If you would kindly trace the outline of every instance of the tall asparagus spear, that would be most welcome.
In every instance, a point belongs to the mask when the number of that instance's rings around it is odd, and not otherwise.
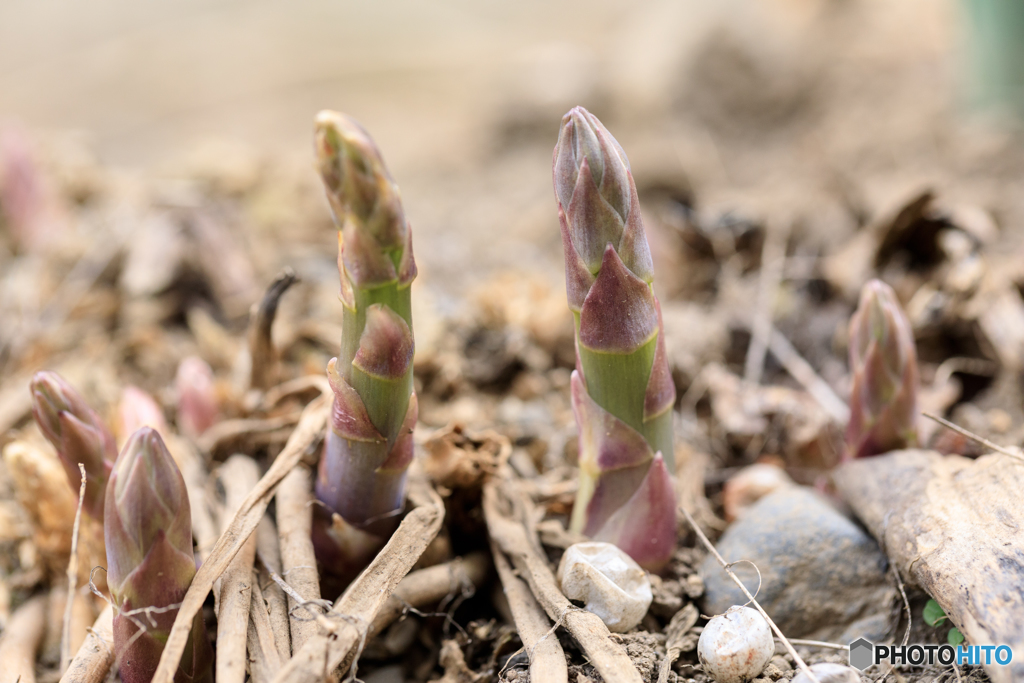
[[[919,379],[915,344],[911,326],[892,289],[880,280],[873,280],[864,285],[857,310],[850,320],[849,335],[850,365],[853,377],[844,459],[875,455],[898,449],[916,446],[918,441],[916,424],[918,415],[917,398]]]
[[[330,530],[334,548],[324,546],[322,537],[317,543],[324,565],[357,561],[358,550],[351,547],[352,530],[365,541],[385,540],[394,528],[403,503],[406,472],[413,455],[412,433],[417,417],[417,403],[413,387],[412,366],[414,346],[411,324],[410,286],[416,274],[409,229],[399,192],[369,134],[352,118],[327,110],[316,117],[315,144],[319,169],[339,232],[339,265],[343,311],[343,329],[340,354],[328,364],[328,377],[336,397],[316,483],[316,497],[338,516]]]
[[[83,508],[97,520],[103,521],[105,487],[117,454],[114,438],[99,416],[73,387],[55,372],[42,371],[35,374],[30,384],[33,416],[44,435],[56,449],[75,494],[80,490],[81,476],[78,464],[83,463],[86,471],[86,487]]]
[[[183,478],[158,433],[145,426],[130,437],[114,465],[106,492],[104,527],[107,557],[107,582],[117,611],[113,623],[115,652],[120,663],[121,679],[126,683],[148,683],[156,670],[164,645],[178,611],[174,606],[181,602],[196,572],[192,541],[190,505]],[[181,660],[175,682],[212,681],[212,653],[200,612],[195,618],[188,647]]]
[[[575,317],[577,362],[571,381],[572,404],[579,431],[580,482],[570,528],[618,545],[646,568],[659,569],[671,556],[676,538],[674,489],[670,473],[674,470],[672,408],[676,396],[666,356],[659,304],[652,290],[653,264],[642,223],[637,194],[626,153],[598,119],[580,106],[565,114],[553,158],[553,181],[559,212],[565,260],[568,303]]]

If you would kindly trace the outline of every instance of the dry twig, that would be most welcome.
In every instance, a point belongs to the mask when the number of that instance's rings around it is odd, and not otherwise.
[[[372,637],[381,632],[406,612],[439,602],[447,597],[471,590],[475,591],[482,583],[490,566],[489,556],[482,552],[474,552],[463,558],[457,558],[449,562],[418,570],[410,573],[398,583],[392,595],[377,613],[369,628],[368,637]]]
[[[60,673],[66,672],[71,660],[71,629],[72,615],[77,589],[78,563],[77,552],[83,501],[85,496],[87,475],[83,463],[78,464],[81,476],[79,496],[73,527],[71,549],[67,572],[68,590],[64,613],[61,641],[61,650]]]
[[[291,655],[290,632],[287,597],[281,587],[270,579],[270,572],[280,573],[282,569],[277,530],[269,516],[264,516],[257,529],[256,538],[257,556],[263,569],[257,573],[260,600],[265,601],[270,625],[273,633],[279,657],[282,662],[287,660]]]
[[[783,276],[786,255],[785,251],[789,232],[789,223],[784,223],[774,228],[768,227],[762,253],[757,302],[751,326],[752,335],[745,362],[744,377],[745,381],[755,385],[760,384],[766,354],[772,331],[772,323],[777,293]]]
[[[5,680],[23,683],[35,683],[35,665],[36,655],[46,630],[47,599],[45,595],[39,595],[28,600],[14,612],[0,641],[0,670]]]
[[[629,683],[639,683],[642,679],[623,649],[612,641],[606,625],[595,614],[577,608],[563,595],[547,562],[532,545],[523,526],[513,521],[501,511],[500,495],[509,496],[508,486],[499,488],[499,483],[493,480],[484,485],[483,508],[491,538],[511,560],[529,585],[535,597],[556,625],[563,624],[581,647],[591,662],[605,680]]]
[[[171,683],[188,639],[192,621],[200,609],[215,580],[222,574],[258,525],[277,486],[288,472],[299,462],[305,452],[319,441],[325,428],[331,397],[324,395],[307,405],[296,428],[284,449],[248,496],[226,531],[221,536],[196,575],[184,599],[167,641],[152,683]]]
[[[245,542],[224,573],[214,585],[214,589],[218,594],[216,680],[222,683],[244,683],[246,671],[246,652],[249,615],[253,591],[253,566],[257,539],[251,535]],[[226,531],[232,518],[236,515],[250,490],[254,488],[259,479],[259,466],[246,455],[234,455],[221,468],[218,476],[225,491],[225,506],[222,512],[221,526]]]
[[[832,418],[837,424],[844,425],[849,421],[850,412],[846,403],[834,393],[831,387],[796,350],[785,336],[772,326],[769,344],[769,348],[773,354],[791,376],[804,387],[807,391]]]
[[[107,675],[115,660],[113,645],[113,607],[109,604],[96,620],[85,641],[79,649],[69,667],[62,675],[59,683],[100,683]]]
[[[999,445],[992,442],[987,439],[953,423],[937,415],[927,412],[922,412],[924,416],[935,421],[943,426],[964,436],[994,451],[1018,460],[1024,461],[1024,454]]]
[[[258,588],[258,573],[254,570],[251,575],[251,582],[257,588],[251,591],[251,603],[247,639],[248,660],[252,683],[268,683],[276,676],[282,665],[282,660],[277,641],[278,637],[271,624],[270,614],[261,592]]]
[[[283,574],[287,577],[289,584],[301,597],[302,601],[320,600],[319,580],[311,537],[312,515],[311,472],[305,465],[298,465],[283,479],[276,495],[276,508]],[[310,638],[317,633],[318,629],[314,621],[301,613],[301,601],[289,595],[288,602],[292,653],[297,653]]]
[[[286,268],[270,285],[259,303],[254,305],[250,313],[251,318],[249,332],[249,348],[251,360],[250,387],[263,390],[269,388],[274,382],[277,371],[277,356],[272,340],[272,327],[281,297],[299,279],[291,268]]]
[[[331,620],[332,632],[318,633],[307,641],[282,668],[274,683],[317,683],[348,658],[352,659],[353,678],[355,671],[354,661],[366,639],[369,627],[400,582],[440,530],[444,519],[444,505],[439,496],[425,480],[414,478],[409,487],[409,500],[416,506],[403,520],[389,541],[376,557],[336,602],[333,608],[326,616]]]
[[[551,623],[526,583],[515,574],[508,560],[497,545],[492,542],[492,553],[496,569],[503,587],[517,630],[529,657],[531,680],[559,683],[568,681],[568,673],[563,649],[557,638],[550,634]]]

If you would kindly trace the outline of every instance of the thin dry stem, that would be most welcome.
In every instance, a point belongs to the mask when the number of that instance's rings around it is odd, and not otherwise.
[[[269,516],[264,516],[257,529],[256,536],[257,555],[263,568],[256,573],[259,581],[256,585],[260,589],[261,599],[266,601],[266,609],[275,640],[280,661],[285,661],[291,656],[290,629],[287,598],[282,588],[270,579],[269,572],[282,572],[278,535],[273,522]]]
[[[499,496],[509,497],[513,494],[506,485],[499,493],[499,483],[492,481],[484,485],[483,508],[491,538],[509,557],[529,585],[536,599],[553,621],[562,623],[579,644],[588,658],[605,680],[630,683],[640,683],[642,679],[623,649],[612,641],[607,627],[596,614],[575,608],[562,593],[547,562],[532,545],[524,527],[501,512]]]
[[[278,642],[278,634],[274,632],[269,611],[260,590],[252,590],[251,595],[251,603],[247,636],[247,649],[252,683],[267,683],[276,676],[282,665]],[[251,581],[258,587],[258,573],[253,570]]]
[[[113,607],[109,604],[96,620],[86,639],[76,654],[69,667],[60,679],[60,683],[100,683],[107,675],[115,660],[115,653],[113,647]]]
[[[831,387],[798,352],[784,335],[772,326],[769,344],[769,349],[786,370],[822,407],[833,419],[837,424],[844,425],[849,421],[850,413],[849,408],[845,402],[835,394]]]
[[[405,517],[388,543],[338,600],[327,616],[334,628],[328,633],[318,633],[307,641],[284,666],[273,683],[317,683],[325,678],[346,660],[351,661],[351,677],[355,677],[355,660],[365,641],[369,627],[399,583],[440,530],[444,517],[444,504],[437,494],[424,480],[410,476],[409,500],[416,507]]]
[[[290,595],[288,601],[292,653],[298,652],[309,639],[318,632],[318,627],[300,608],[301,602],[319,600],[321,596],[314,549],[311,539],[312,515],[312,481],[310,469],[300,464],[286,476],[279,487],[276,496],[276,508],[283,574],[287,576],[288,583],[301,597],[301,601]]]
[[[277,356],[272,340],[272,327],[281,297],[299,279],[291,268],[286,268],[269,286],[260,302],[254,305],[250,313],[251,319],[249,331],[249,348],[251,360],[250,388],[264,390],[273,385],[277,372]]]
[[[776,297],[783,275],[786,256],[785,252],[789,231],[789,223],[784,223],[774,229],[768,228],[762,252],[760,276],[756,306],[751,327],[752,335],[745,362],[744,379],[754,385],[760,384],[767,350],[772,331],[772,323]]]
[[[518,632],[530,661],[530,680],[560,683],[568,681],[568,673],[563,649],[557,638],[548,636],[552,624],[525,582],[516,575],[503,552],[492,542],[492,552],[495,566],[511,611]]]
[[[1018,460],[1024,461],[1024,454],[999,445],[992,442],[987,439],[953,423],[937,415],[927,412],[922,412],[924,416],[937,422],[945,427],[958,433],[994,451]]]
[[[284,449],[248,496],[226,531],[220,537],[207,559],[199,569],[184,599],[168,638],[152,683],[171,683],[188,640],[193,620],[201,608],[216,579],[222,574],[258,525],[277,486],[288,472],[299,462],[303,455],[319,441],[326,427],[331,396],[324,394],[309,404],[305,409],[299,423]]]
[[[47,598],[44,594],[28,599],[14,612],[0,641],[0,671],[6,680],[22,683],[35,683],[35,667],[36,653],[43,639],[46,630]]]
[[[768,615],[741,581],[730,568],[731,564],[727,563],[693,519],[691,515],[683,506],[679,508],[698,537],[708,550],[716,559],[730,578],[740,589],[767,622],[798,666],[808,677],[814,683],[822,683],[795,650],[790,642],[775,623]]]
[[[410,573],[398,583],[392,595],[379,611],[369,627],[368,637],[374,637],[406,612],[437,603],[448,597],[474,592],[482,583],[490,566],[490,559],[485,552],[474,552],[462,558],[457,558],[449,562],[418,570]]]
[[[61,650],[60,673],[66,672],[71,660],[71,630],[72,614],[77,590],[78,560],[77,556],[81,517],[84,498],[86,490],[87,476],[84,464],[78,463],[81,476],[79,496],[73,527],[71,549],[67,572],[68,586],[68,593],[64,613],[61,641]]]
[[[216,680],[222,683],[244,683],[246,671],[246,650],[249,615],[253,591],[253,566],[256,548],[256,537],[250,536],[214,586],[219,596],[219,611],[217,621],[217,639]],[[232,518],[237,514],[250,490],[254,488],[259,479],[259,467],[250,457],[236,454],[227,460],[220,470],[219,477],[225,492],[225,503],[221,519],[221,526],[226,532]]]

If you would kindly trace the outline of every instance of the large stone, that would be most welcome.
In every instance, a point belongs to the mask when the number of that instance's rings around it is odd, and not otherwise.
[[[718,543],[718,550],[729,563],[747,559],[760,569],[761,585],[757,600],[787,636],[848,643],[860,637],[877,642],[887,634],[896,593],[886,558],[874,540],[859,526],[838,511],[821,495],[810,489],[799,487],[786,487],[759,500],[743,518],[728,529]],[[708,556],[699,571],[705,582],[704,613],[711,615],[723,613],[731,606],[745,604],[747,600],[712,556]],[[733,570],[752,592],[758,588],[757,572],[746,562],[734,565]]]

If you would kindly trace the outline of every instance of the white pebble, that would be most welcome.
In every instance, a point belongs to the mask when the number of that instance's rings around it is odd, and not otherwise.
[[[820,683],[860,683],[861,678],[857,671],[847,666],[835,663],[818,663],[809,667],[810,671],[814,673]],[[801,672],[793,679],[792,683],[811,683],[811,680],[805,672]]]
[[[571,545],[563,554],[558,570],[558,578],[563,592],[567,598],[584,602],[587,610],[599,616],[612,632],[625,632],[636,626],[646,614],[653,598],[650,582],[644,570],[628,555],[613,544],[602,542],[584,542]]]
[[[734,606],[724,614],[712,618],[704,628],[698,642],[698,655],[705,672],[718,683],[746,683],[760,674],[773,656],[775,648],[771,630],[767,622],[757,610],[747,607]]]

